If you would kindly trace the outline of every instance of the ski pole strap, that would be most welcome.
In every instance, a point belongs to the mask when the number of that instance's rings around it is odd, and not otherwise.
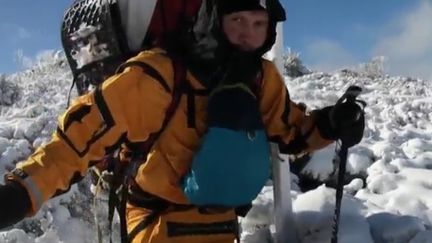
[[[110,231],[109,229],[109,234],[110,242],[112,242],[112,224],[115,210],[117,210],[118,211],[120,216],[120,209],[121,199],[119,199],[117,194],[116,191],[118,187],[116,188],[112,185],[109,192],[108,209],[108,220]]]
[[[118,212],[120,220],[120,226],[121,238],[121,242],[128,242],[127,228],[126,213],[126,205],[128,189],[125,185],[121,189],[121,199],[120,204],[118,208]]]
[[[68,109],[70,104],[71,99],[72,91],[76,83],[76,78],[74,77],[70,88],[68,94],[67,103],[66,107],[67,106]]]
[[[102,179],[100,174],[97,174],[98,178],[96,186],[96,188],[93,200],[93,208],[97,208],[97,204],[98,196],[100,192],[101,188]],[[97,213],[94,210],[93,213],[96,226],[97,232],[97,241],[98,243],[102,243],[103,242],[102,235],[102,229],[101,229]],[[93,171],[95,170],[90,170],[94,173],[97,173]]]

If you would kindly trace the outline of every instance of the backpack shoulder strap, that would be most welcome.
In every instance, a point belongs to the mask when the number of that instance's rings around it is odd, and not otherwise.
[[[167,92],[171,92],[168,84],[158,70],[157,70],[152,66],[142,61],[129,61],[122,64],[117,68],[116,73],[117,74],[118,74],[124,71],[127,67],[136,66],[140,67],[143,71],[161,84]],[[172,66],[175,66],[174,62]],[[175,69],[174,71],[174,77],[175,75]],[[174,81],[174,86],[175,84],[175,79]]]
[[[151,134],[147,140],[142,145],[142,152],[147,154],[160,135],[165,129],[173,116],[178,107],[182,95],[183,85],[186,81],[186,70],[183,64],[177,58],[172,58],[174,77],[174,82],[172,95],[172,99],[166,111],[166,114],[162,125],[160,129],[157,133]],[[121,233],[123,237],[127,236],[127,242],[132,242],[136,235],[149,225],[156,219],[160,212],[156,210],[150,215],[141,222],[128,234],[126,230]],[[125,211],[120,212],[122,215]],[[121,216],[125,218],[125,214]],[[135,166],[136,169],[139,166]]]
[[[173,68],[173,74],[174,78],[173,83],[173,89],[172,92],[167,82],[160,73],[157,69],[143,61],[132,61],[126,62],[119,66],[116,72],[117,74],[122,72],[128,67],[135,66],[139,66],[143,71],[161,84],[164,89],[168,92],[172,93],[172,98],[171,102],[168,107],[166,113],[161,129],[154,135],[157,137],[151,136],[144,144],[148,144],[146,150],[150,148],[159,135],[165,128],[167,124],[173,115],[178,106],[182,94],[183,88],[183,84],[185,83],[186,75],[186,70],[184,64],[179,60],[177,58],[171,57]]]
[[[174,83],[172,95],[172,101],[167,110],[165,120],[170,119],[179,105],[180,101],[184,88],[183,88],[186,82],[186,76],[187,74],[186,69],[183,63],[179,60],[175,58],[172,59],[173,65],[174,79]],[[163,128],[167,125],[168,121],[164,122]]]
[[[173,80],[172,91],[169,84],[157,69],[151,65],[143,61],[138,60],[125,62],[119,66],[116,72],[117,74],[123,72],[127,67],[136,66],[140,67],[145,73],[160,83],[163,88],[168,92],[172,94],[172,99],[166,110],[165,117],[162,124],[161,128],[156,132],[152,133],[146,141],[141,143],[137,146],[133,146],[132,149],[135,150],[138,156],[145,156],[150,150],[154,143],[165,129],[175,112],[180,102],[180,99],[185,90],[186,76],[187,72],[185,66],[181,60],[172,56],[168,56],[171,60],[172,64],[173,76]],[[132,151],[132,154],[136,153]]]
[[[149,152],[153,145],[167,126],[178,107],[182,94],[183,85],[186,79],[186,69],[182,62],[178,59],[172,58],[173,71],[174,75],[173,90],[171,91],[168,84],[159,72],[159,71],[147,63],[139,61],[133,61],[124,63],[118,68],[117,73],[122,72],[126,67],[133,66],[138,66],[142,68],[144,72],[162,84],[165,90],[172,93],[172,99],[166,110],[166,114],[161,127],[157,132],[150,134],[149,138],[144,142],[140,144],[132,154],[131,160],[127,166],[126,170],[123,175],[125,178],[121,182],[120,199],[116,199],[118,195],[116,191],[120,185],[114,186],[110,189],[109,203],[109,224],[111,224],[115,207],[117,210],[120,218],[121,238],[121,242],[128,242],[128,235],[126,225],[126,218],[125,211],[128,194],[128,186],[131,180],[135,177],[137,169]]]

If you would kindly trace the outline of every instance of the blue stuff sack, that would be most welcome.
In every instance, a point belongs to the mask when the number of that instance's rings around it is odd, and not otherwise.
[[[208,129],[202,140],[201,146],[194,157],[190,171],[183,179],[182,186],[184,192],[191,204],[199,206],[221,206],[234,207],[249,203],[257,196],[268,179],[270,174],[270,149],[259,109],[259,103],[255,94],[248,85],[241,83],[220,85],[210,94],[208,104]]]

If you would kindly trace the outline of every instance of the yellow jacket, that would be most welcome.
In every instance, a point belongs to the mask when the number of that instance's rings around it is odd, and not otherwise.
[[[74,103],[59,119],[59,127],[48,144],[39,148],[27,160],[17,164],[17,169],[6,178],[19,181],[28,190],[32,204],[31,215],[38,210],[43,202],[54,196],[57,192],[67,190],[76,179],[82,177],[93,163],[102,159],[106,152],[122,143],[131,143],[142,142],[160,129],[172,96],[162,85],[137,66],[132,66],[125,69],[122,73],[115,75],[108,79],[95,91],[78,98]],[[187,128],[187,109],[186,96],[183,95],[179,105],[169,124],[154,145],[147,157],[147,162],[141,165],[135,179],[139,186],[145,191],[175,203],[188,204],[187,200],[179,186],[179,182],[189,169],[194,153],[199,146],[199,142],[206,128],[206,96],[195,96],[195,110],[196,128]],[[303,151],[310,151],[327,145],[330,141],[321,138],[311,116],[306,116],[302,108],[291,101],[282,78],[273,64],[268,61],[263,61],[263,79],[260,94],[260,108],[268,137],[277,142],[285,144],[303,144]],[[157,70],[173,90],[173,66],[170,60],[159,48],[142,52],[130,60],[145,62]],[[194,89],[204,89],[203,85],[188,72],[186,78]],[[298,142],[305,133],[309,133],[304,143]]]

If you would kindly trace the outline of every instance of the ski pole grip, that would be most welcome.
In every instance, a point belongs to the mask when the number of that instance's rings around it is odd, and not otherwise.
[[[348,88],[342,96],[337,102],[336,105],[340,104],[341,103],[346,99],[347,102],[355,102],[356,98],[360,95],[362,91],[361,87],[354,85],[350,86]]]
[[[355,103],[357,99],[357,97],[361,94],[362,90],[361,87],[354,85],[352,85],[348,87],[348,88],[345,92],[337,101],[335,105],[331,110],[329,115],[330,125],[334,128],[336,128],[337,127],[335,119],[335,114],[334,114],[337,107],[341,104],[345,102],[350,103]]]

